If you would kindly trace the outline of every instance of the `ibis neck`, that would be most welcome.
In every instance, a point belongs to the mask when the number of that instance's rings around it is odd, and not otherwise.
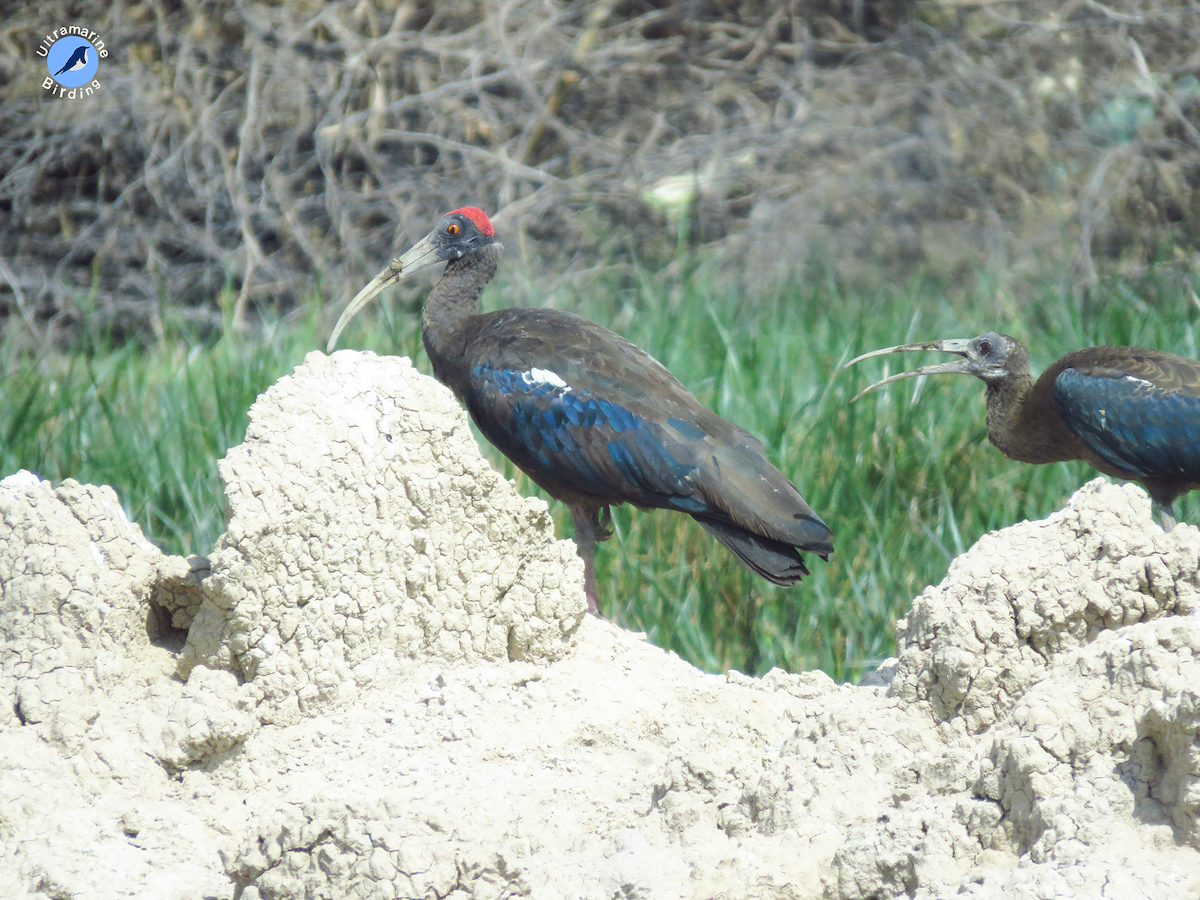
[[[1055,411],[1052,400],[1040,379],[1035,385],[1028,372],[1008,377],[1002,381],[988,383],[987,398],[987,426],[990,440],[1005,456],[1016,461],[1039,464],[1078,458],[1077,448],[1078,440],[1065,426]]]
[[[478,301],[485,287],[496,273],[503,248],[497,241],[448,264],[444,273],[425,302],[422,315],[423,341],[437,379],[457,390],[453,374],[461,369],[465,346],[466,330],[469,323],[478,313]]]

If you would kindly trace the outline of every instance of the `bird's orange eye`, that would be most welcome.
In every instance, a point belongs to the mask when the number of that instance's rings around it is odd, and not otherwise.
[[[453,236],[458,234],[460,230],[460,225],[452,223],[447,226],[446,230],[447,234]]]

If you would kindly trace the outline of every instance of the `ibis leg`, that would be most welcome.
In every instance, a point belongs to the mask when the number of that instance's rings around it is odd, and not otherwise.
[[[588,612],[600,616],[594,562],[596,542],[608,539],[613,534],[607,526],[609,519],[609,507],[598,508],[591,506],[569,505],[572,515],[578,552],[584,563],[585,571],[585,590]],[[603,522],[600,516],[603,509]]]
[[[1172,530],[1177,523],[1173,513],[1173,504],[1159,502],[1159,509],[1161,525],[1164,531],[1168,532]]]

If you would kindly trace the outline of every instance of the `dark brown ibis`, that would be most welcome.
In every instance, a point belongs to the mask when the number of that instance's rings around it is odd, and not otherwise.
[[[921,375],[951,373],[974,375],[986,384],[987,425],[990,442],[1012,460],[1037,464],[1080,459],[1107,475],[1142,483],[1159,507],[1165,530],[1174,527],[1173,501],[1200,486],[1200,362],[1154,349],[1106,346],[1085,348],[1058,359],[1033,382],[1027,349],[1011,336],[990,332],[971,338],[899,345],[863,354],[847,364],[894,352],[934,350],[955,354],[962,359],[923,367],[887,377],[863,390],[854,399],[884,384]]]
[[[550,309],[508,309],[481,314],[476,307],[483,289],[496,273],[503,249],[487,216],[478,208],[467,207],[444,214],[434,231],[393,262],[352,300],[335,326],[326,349],[331,350],[347,321],[382,289],[417,270],[445,263],[444,273],[425,302],[422,316],[423,340],[436,378],[454,391],[484,436],[548,493],[569,507],[582,560],[589,611],[598,613],[593,546],[611,536],[609,506],[621,503],[675,510],[690,515],[753,571],[775,584],[790,585],[809,573],[799,551],[810,551],[826,559],[832,551],[832,533],[788,479],[766,459],[762,446],[752,435],[708,410],[659,362],[616,333],[573,314]]]

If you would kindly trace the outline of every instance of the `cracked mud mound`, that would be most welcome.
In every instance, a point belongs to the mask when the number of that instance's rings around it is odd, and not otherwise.
[[[25,472],[0,480],[0,895],[7,897],[302,898],[314,897],[527,898],[1185,898],[1200,893],[1200,617],[1200,531],[1186,524],[1163,534],[1139,488],[1090,482],[1057,514],[987,535],[953,564],[945,580],[916,598],[899,631],[899,654],[861,686],[837,685],[822,673],[708,676],[641,638],[582,614],[581,568],[570,542],[556,540],[543,503],[521,497],[478,456],[463,414],[446,391],[403,361],[347,352],[313,355],[254,404],[247,439],[220,463],[230,505],[229,527],[210,557],[165,557],[124,516],[112,489],[65,482],[56,488]]]

